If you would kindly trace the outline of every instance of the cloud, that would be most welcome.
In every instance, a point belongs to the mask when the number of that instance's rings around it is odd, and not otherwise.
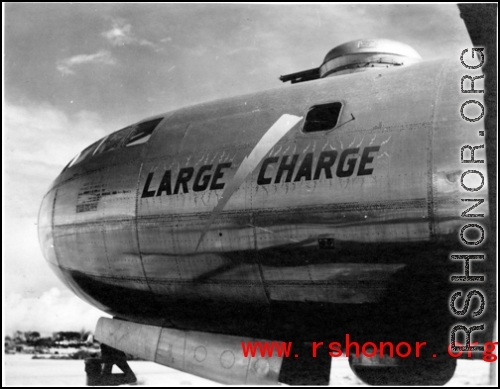
[[[29,104],[22,106],[5,101],[4,105],[3,128],[4,146],[3,150],[4,166],[4,223],[9,227],[4,230],[3,261],[3,283],[6,297],[16,293],[26,297],[39,296],[53,286],[62,285],[46,265],[38,243],[37,226],[38,211],[42,200],[50,184],[54,180],[64,167],[78,152],[113,130],[120,128],[117,124],[106,125],[96,113],[83,110],[70,116],[48,104]],[[32,323],[32,326],[43,325],[43,317]]]
[[[108,127],[97,113],[83,110],[72,115],[68,115],[48,104],[29,104],[22,106],[4,102],[4,137],[7,145],[4,150],[7,167],[23,165],[49,164],[59,170],[78,152],[84,148],[118,127]]]
[[[116,60],[112,57],[111,53],[105,50],[102,50],[98,52],[93,54],[82,54],[58,61],[57,65],[57,69],[62,73],[66,75],[75,74],[74,67],[85,64],[95,64],[116,65]]]
[[[148,40],[137,37],[132,31],[132,26],[123,19],[112,19],[112,28],[109,30],[102,33],[102,36],[106,38],[112,45],[117,46],[133,45],[148,46],[156,50],[161,50],[161,48],[156,44]]]
[[[54,287],[49,290],[39,295],[38,297],[28,298],[16,293],[8,295],[5,300],[5,330],[6,334],[11,334],[16,331],[38,331],[44,335],[48,335],[56,331],[80,331],[81,329],[94,331],[98,318],[102,316],[109,317],[109,316],[87,304],[74,295],[69,291]]]
[[[112,28],[108,31],[104,32],[102,35],[113,45],[117,46],[121,46],[132,43],[136,42],[136,38],[132,36],[131,29],[131,25],[126,23],[122,20],[114,19]]]

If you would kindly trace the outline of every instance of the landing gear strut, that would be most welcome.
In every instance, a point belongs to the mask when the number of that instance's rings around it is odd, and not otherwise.
[[[127,362],[125,353],[104,344],[101,344],[101,358],[91,358],[85,359],[85,370],[87,374],[87,386],[117,385],[133,383],[137,381],[137,379]],[[112,374],[112,367],[116,364],[123,372],[122,374]]]

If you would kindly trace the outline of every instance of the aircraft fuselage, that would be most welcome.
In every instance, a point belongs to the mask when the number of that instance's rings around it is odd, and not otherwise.
[[[55,181],[43,200],[39,221],[39,236],[47,261],[67,286],[83,299],[115,317],[169,327],[266,336],[272,332],[297,336],[307,330],[308,335],[320,334],[337,332],[345,319],[347,329],[362,333],[367,319],[374,316],[389,294],[394,280],[403,279],[418,283],[447,266],[452,248],[462,249],[457,232],[463,224],[464,192],[460,185],[462,145],[477,145],[476,134],[482,124],[464,122],[459,113],[463,100],[457,91],[462,73],[455,61],[431,61],[404,67],[327,78],[302,84],[176,110],[146,120],[159,123],[147,142],[125,145],[130,128],[96,143],[82,160],[66,168]],[[341,107],[333,129],[303,132],[310,108],[335,103]],[[487,214],[487,184],[472,197],[484,199],[482,213]],[[415,286],[417,291],[433,290]]]

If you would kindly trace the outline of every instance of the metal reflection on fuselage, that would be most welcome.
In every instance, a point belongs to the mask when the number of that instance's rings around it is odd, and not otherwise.
[[[469,129],[455,112],[459,97],[450,89],[457,73],[450,62],[435,61],[398,68],[334,77],[167,113],[147,142],[98,154],[67,168],[56,181],[42,203],[39,222],[40,240],[47,259],[74,292],[112,314],[131,319],[175,321],[179,327],[192,322],[182,315],[199,310],[199,304],[232,307],[261,308],[260,314],[272,317],[275,304],[293,305],[299,313],[304,304],[361,304],[382,302],[390,281],[406,267],[429,265],[429,271],[448,258],[433,259],[438,249],[455,240],[456,227],[462,224],[457,209],[461,207],[459,181],[452,179],[462,166],[449,154],[470,137]],[[342,101],[342,110],[334,131],[302,132],[304,119],[283,133],[229,193],[224,194],[241,166],[270,128],[285,114],[306,118],[311,107]],[[405,255],[405,246],[420,255]],[[221,201],[225,205],[213,216]],[[198,329],[207,329],[201,321]]]

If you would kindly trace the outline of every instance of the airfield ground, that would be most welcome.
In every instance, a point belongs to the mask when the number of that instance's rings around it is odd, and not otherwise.
[[[81,386],[85,384],[84,360],[33,360],[31,355],[19,354],[4,355],[4,363],[5,384],[9,386]],[[219,386],[219,384],[150,362],[131,361],[130,364],[139,380],[135,386]],[[470,361],[466,360],[459,360],[455,375],[446,386],[467,386],[490,385],[490,364],[479,360]],[[365,385],[351,372],[346,358],[334,358],[332,363],[331,380],[332,386],[361,386]]]

